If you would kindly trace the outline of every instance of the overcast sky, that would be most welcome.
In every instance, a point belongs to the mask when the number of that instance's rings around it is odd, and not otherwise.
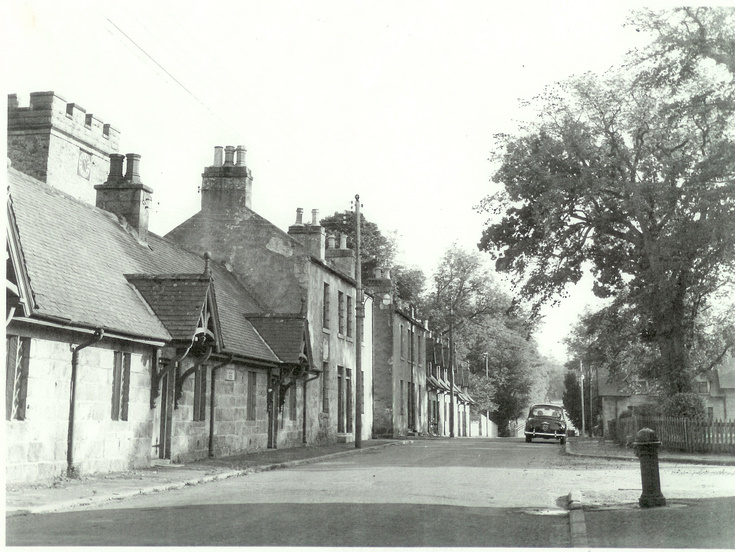
[[[498,4],[486,1],[234,1],[202,2],[157,0],[104,2],[14,0],[7,5],[4,55],[7,93],[18,93],[21,106],[27,105],[30,91],[51,90],[121,131],[121,153],[140,153],[142,181],[155,190],[151,230],[162,235],[198,211],[202,169],[212,164],[214,146],[245,145],[254,178],[253,209],[284,229],[294,221],[296,208],[319,209],[322,216],[348,208],[356,192],[361,195],[364,215],[386,231],[397,231],[401,262],[431,271],[440,255],[453,243],[475,249],[486,218],[472,208],[493,189],[490,155],[493,134],[512,131],[524,115],[517,100],[531,98],[552,82],[587,71],[600,72],[617,63],[642,37],[623,25],[632,5],[611,3],[535,2]],[[563,307],[547,310],[547,323],[539,338],[543,353],[562,358],[565,353],[559,342],[587,300],[587,282]]]

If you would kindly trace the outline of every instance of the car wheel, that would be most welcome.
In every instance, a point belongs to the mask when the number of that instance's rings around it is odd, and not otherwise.
[[[563,445],[565,444],[566,440],[563,436],[560,440],[560,444]]]
[[[526,443],[531,443],[532,439],[530,436],[526,436],[525,439]]]

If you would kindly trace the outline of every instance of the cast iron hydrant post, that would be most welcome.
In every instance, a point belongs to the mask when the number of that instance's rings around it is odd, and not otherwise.
[[[639,499],[639,505],[643,508],[665,506],[667,501],[661,492],[659,470],[658,453],[658,449],[661,443],[652,429],[645,428],[638,431],[634,445],[635,451],[640,460],[641,475],[642,483],[642,493]]]

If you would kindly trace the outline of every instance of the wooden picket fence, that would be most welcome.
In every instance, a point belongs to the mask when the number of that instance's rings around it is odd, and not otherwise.
[[[655,431],[663,449],[699,453],[735,453],[735,421],[710,420],[705,418],[697,419],[656,416],[649,417],[634,416],[608,422],[609,438],[621,444],[630,445],[635,439],[636,433],[643,428],[649,428]]]

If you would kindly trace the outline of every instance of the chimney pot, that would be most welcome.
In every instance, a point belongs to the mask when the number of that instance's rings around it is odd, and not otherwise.
[[[222,146],[216,146],[214,149],[214,166],[218,167],[223,165],[223,150]]]
[[[236,149],[236,165],[239,166],[245,166],[245,158],[246,150],[245,146],[241,145],[239,145]]]
[[[225,155],[224,166],[233,166],[234,164],[234,152],[235,150],[234,146],[226,146],[225,149]]]
[[[125,179],[134,182],[140,182],[140,177],[139,170],[140,160],[141,156],[139,154],[129,153],[126,155],[127,161]]]
[[[335,249],[335,242],[336,240],[334,236],[333,235],[329,235],[327,239],[328,239],[328,249]]]
[[[319,220],[318,222],[319,214],[319,210],[317,209],[312,209],[312,225],[315,226],[319,226]]]
[[[303,208],[297,208],[295,225],[303,226]]]
[[[343,234],[340,234],[339,248],[342,249],[347,249],[347,238],[346,234],[342,233]]]
[[[125,155],[119,154],[114,153],[110,155],[110,167],[108,181],[115,181],[123,179],[123,164],[125,159]]]

